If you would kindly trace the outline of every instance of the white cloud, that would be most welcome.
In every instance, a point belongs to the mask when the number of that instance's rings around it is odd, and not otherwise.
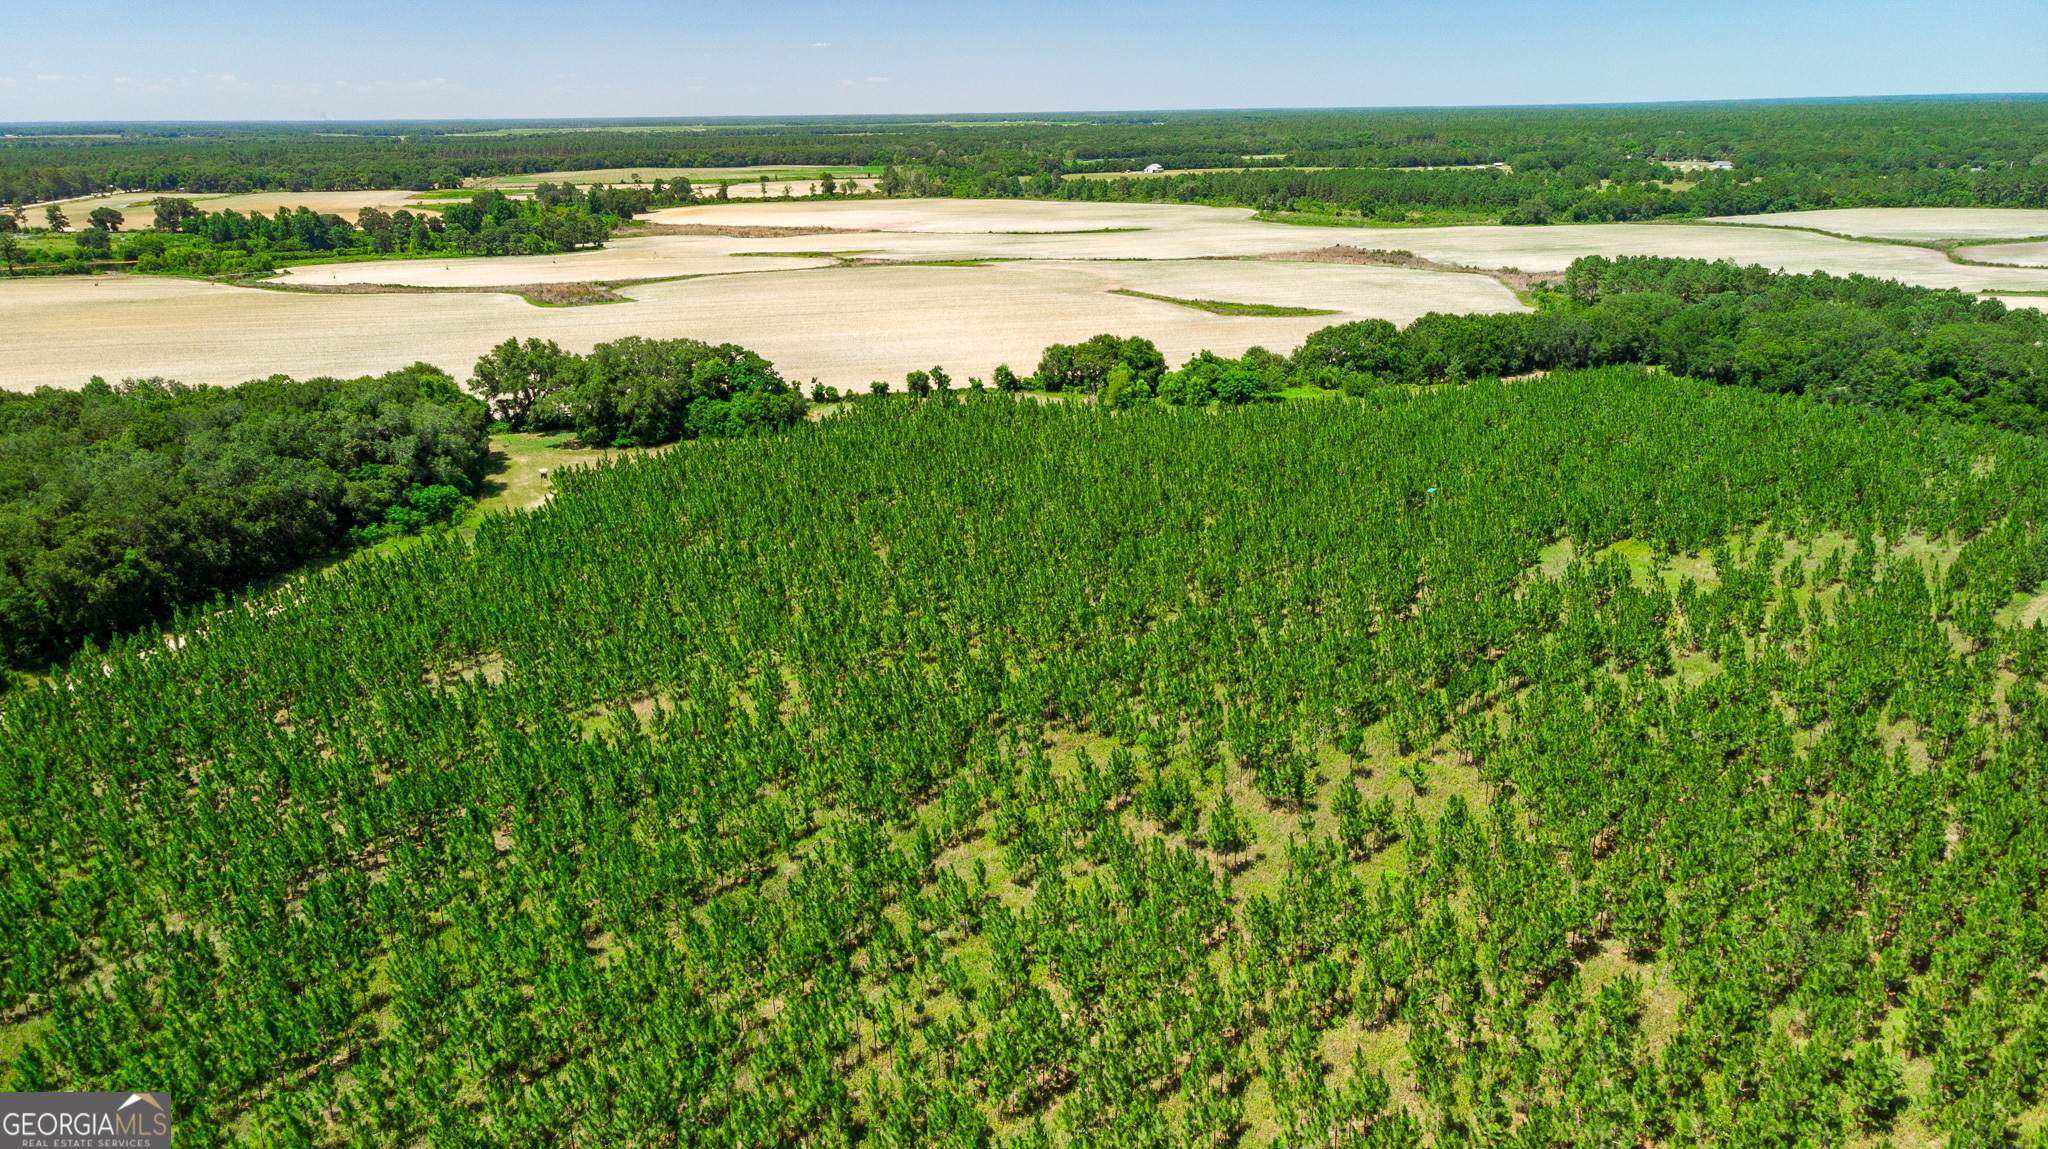
[[[890,77],[868,77],[866,83],[885,83],[890,82]]]
[[[51,74],[41,74],[36,77],[37,82],[58,82],[64,79],[63,75]]]
[[[831,47],[830,42],[814,42],[809,45],[814,48]]]

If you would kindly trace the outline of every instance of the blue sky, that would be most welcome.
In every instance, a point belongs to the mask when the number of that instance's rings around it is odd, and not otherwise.
[[[1660,4],[1650,0],[1446,0],[1436,3],[1220,3],[1209,0],[943,4],[914,0],[892,3],[598,4],[361,0],[339,2],[204,0],[168,8],[135,0],[92,0],[13,20],[0,51],[0,121],[127,119],[330,119],[745,115],[1571,103],[2048,90],[2048,0]]]

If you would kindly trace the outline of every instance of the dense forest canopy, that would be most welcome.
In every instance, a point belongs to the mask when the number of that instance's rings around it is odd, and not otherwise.
[[[1552,173],[1583,186],[1643,163],[1729,161],[1749,176],[1807,180],[1869,196],[1882,195],[1886,179],[1941,171],[1943,202],[2041,202],[2041,180],[2048,177],[2048,104],[2035,97],[1652,105],[1508,109],[1410,109],[1310,112],[1199,112],[958,118],[939,123],[905,117],[501,124],[492,123],[25,125],[0,142],[0,202],[37,201],[112,189],[206,192],[458,187],[481,176],[618,168],[860,165],[914,168],[951,194],[988,194],[989,181],[1136,169],[1155,161],[1173,169],[1224,167],[1401,167],[1507,164],[1520,174]]]
[[[282,571],[366,533],[374,537],[449,518],[483,477],[487,447],[484,407],[438,369],[422,364],[374,378],[293,380],[280,375],[230,388],[193,387],[158,379],[92,383],[79,391],[0,392],[0,660],[11,666],[44,666],[88,640],[101,642],[168,617],[171,612]]]
[[[646,446],[685,439],[742,437],[784,430],[804,417],[808,403],[764,359],[736,345],[626,337],[579,356],[538,340],[508,341],[478,361],[468,383],[476,398],[440,369],[422,363],[377,378],[292,380],[282,375],[233,387],[191,387],[163,379],[93,382],[79,391],[0,392],[0,668],[45,668],[90,641],[102,644],[342,546],[376,542],[446,523],[462,512],[487,476],[491,414],[523,429],[570,429],[594,446]]]

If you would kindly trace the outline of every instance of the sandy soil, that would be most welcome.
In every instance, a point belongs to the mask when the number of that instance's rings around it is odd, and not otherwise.
[[[1966,258],[1978,261],[2048,267],[2048,242],[1973,246],[1962,249],[1959,253]]]
[[[667,180],[682,176],[695,183],[708,182],[714,184],[721,179],[737,181],[759,178],[763,173],[776,182],[792,182],[800,175],[807,181],[828,170],[838,179],[850,174],[858,174],[861,169],[837,165],[794,167],[787,165],[763,165],[743,168],[637,168],[599,169],[546,173],[529,173],[499,177],[488,182],[494,187],[531,187],[543,180],[554,183],[569,182],[582,186],[595,182],[617,185],[629,184],[633,175],[638,174],[643,184],[658,178]]]
[[[1971,291],[2000,290],[2048,290],[2048,273],[1976,267],[1952,263],[1939,250],[1846,240],[1806,232],[1696,225],[1614,224],[1534,227],[1466,226],[1375,233],[1371,246],[1403,248],[1431,259],[1487,267],[1513,266],[1527,270],[1564,268],[1577,256],[1640,254],[1722,259],[1798,272],[1824,270],[1838,274],[1855,273],[1933,287],[1953,287]],[[1338,230],[1301,228],[1321,236]]]
[[[816,171],[782,178],[772,178],[765,195],[758,181],[733,182],[728,189],[728,198],[735,200],[781,200],[784,195],[784,187],[788,188],[792,198],[815,194],[811,189],[816,182]],[[839,181],[837,189],[840,194],[852,194],[853,190],[872,191],[875,180],[864,180],[849,189],[848,181]],[[694,189],[700,197],[715,193],[716,181],[697,180],[693,178]]]
[[[1717,221],[1768,227],[1816,229],[1846,235],[1925,240],[1944,239],[2027,238],[2048,235],[2048,210],[1997,208],[1856,208],[1720,217]]]
[[[475,286],[529,283],[607,281],[693,275],[745,273],[833,265],[833,259],[732,256],[732,252],[776,249],[837,251],[861,247],[862,236],[811,236],[807,243],[704,237],[655,237],[615,240],[602,249],[561,255],[439,260],[376,261],[289,267],[276,283],[326,285],[352,283],[421,286]]]
[[[658,223],[740,226],[826,226],[848,230],[844,233],[766,238],[689,235],[664,235],[614,240],[603,250],[568,255],[439,261],[374,262],[294,268],[281,279],[289,283],[376,283],[437,286],[638,278],[765,271],[779,268],[828,265],[831,261],[793,256],[787,259],[736,255],[745,252],[834,252],[874,259],[913,260],[997,259],[1134,260],[1263,255],[1300,248],[1304,229],[1249,221],[1250,210],[1139,206],[1105,210],[1066,205],[983,201],[893,201],[745,205],[667,209],[646,217]]]
[[[960,267],[915,266],[842,268],[686,280],[628,288],[636,303],[541,309],[512,296],[492,294],[324,295],[246,289],[151,277],[0,281],[0,387],[79,386],[93,373],[110,378],[160,374],[195,383],[231,383],[280,371],[300,376],[377,372],[425,358],[461,375],[491,346],[513,335],[552,338],[575,350],[629,334],[741,342],[767,356],[789,377],[851,387],[942,362],[956,377],[983,376],[1001,361],[1027,371],[1048,342],[1079,340],[1103,331],[1150,336],[1175,363],[1204,348],[1233,355],[1254,344],[1285,350],[1324,325],[1372,316],[1404,322],[1426,311],[1519,310],[1513,295],[1487,278],[1370,267],[1219,261],[1165,263],[1044,262]],[[1338,315],[1295,318],[1231,318],[1159,302],[1106,294],[1114,286],[1174,296],[1336,308]]]
[[[761,351],[792,377],[850,387],[941,362],[962,379],[1004,362],[1028,368],[1043,345],[1109,331],[1150,336],[1176,361],[1202,348],[1233,354],[1254,343],[1285,350],[1322,325],[1369,316],[1403,322],[1427,311],[1518,310],[1514,295],[1487,277],[1370,266],[1245,259],[1338,244],[1407,250],[1431,260],[1482,268],[1561,269],[1579,254],[1652,254],[1720,258],[1800,271],[1822,268],[1967,290],[2048,291],[2048,270],[1958,266],[1936,251],[1775,229],[1663,224],[1382,229],[1308,227],[1257,222],[1246,209],[957,200],[871,200],[681,208],[655,213],[661,223],[856,229],[848,233],[764,238],[665,234],[618,240],[602,251],[550,257],[374,262],[294,268],[285,283],[474,287],[696,276],[623,289],[632,302],[547,309],[501,294],[311,295],[142,277],[0,281],[0,387],[77,386],[89,376],[168,375],[197,383],[227,383],[280,371],[296,375],[381,371],[422,358],[462,374],[485,349],[509,336],[542,335],[579,350],[629,333],[736,341]],[[1105,294],[1116,287],[1178,297],[1336,309],[1340,315],[1286,319],[1218,316],[1170,304]],[[823,251],[883,260],[994,259],[979,267],[845,267],[795,253]],[[2008,297],[2014,307],[2043,297]]]
[[[582,188],[594,183],[631,186],[632,176],[640,176],[640,186],[647,186],[655,179],[671,180],[679,176],[689,179],[700,195],[714,192],[718,181],[729,181],[729,198],[752,200],[780,198],[786,186],[794,196],[813,194],[811,188],[823,170],[831,170],[841,194],[872,191],[879,177],[851,169],[832,167],[789,168],[783,165],[724,169],[682,168],[605,169],[550,173],[532,173],[500,177],[488,183],[515,195],[527,193],[540,182],[570,183]],[[770,179],[765,195],[759,181],[764,174]]]
[[[438,210],[451,200],[422,201],[411,198],[417,193],[401,190],[334,192],[265,192],[240,195],[183,195],[207,212],[234,210],[246,213],[256,209],[273,216],[280,207],[295,208],[302,205],[319,212],[336,214],[353,221],[359,209],[366,206],[392,210],[402,207],[415,211]],[[149,203],[161,193],[118,193],[65,203],[65,212],[75,227],[82,226],[92,209],[108,205],[125,214],[124,231],[146,230],[151,226],[155,212]],[[31,207],[30,222],[38,226],[42,219],[39,207]]]
[[[1887,277],[1922,285],[1980,290],[2048,290],[2048,276],[2027,271],[1969,268],[1928,249],[1848,241],[1795,231],[1666,224],[1604,224],[1537,227],[1462,226],[1437,228],[1327,228],[1258,222],[1250,210],[1139,204],[1091,204],[990,200],[878,200],[835,203],[771,203],[671,209],[650,216],[664,222],[713,222],[754,225],[807,224],[932,235],[925,247],[903,234],[835,237],[921,259],[974,253],[1013,258],[1188,258],[1206,255],[1268,255],[1337,243],[1409,251],[1427,258],[1476,266],[1559,271],[1581,255],[1647,254],[1735,260],[1795,271],[1825,270]],[[757,249],[824,249],[823,245],[793,241],[754,241]],[[1101,228],[1144,228],[1140,231],[1084,234]]]

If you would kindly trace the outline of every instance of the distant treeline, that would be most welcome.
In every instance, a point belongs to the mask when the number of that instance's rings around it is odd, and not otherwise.
[[[116,247],[109,233],[129,224],[124,214],[109,208],[95,209],[95,217],[111,217],[78,232],[76,253],[36,252],[59,272],[92,270],[109,257],[131,263],[135,271],[207,275],[251,274],[272,271],[279,261],[328,256],[398,256],[447,252],[486,256],[560,253],[602,244],[619,223],[647,207],[652,197],[644,190],[592,187],[586,191],[543,183],[533,199],[512,199],[492,189],[434,211],[360,209],[353,223],[337,214],[316,212],[306,206],[280,207],[273,216],[229,210],[207,212],[188,197],[157,197],[150,230],[129,233]],[[32,273],[54,270],[40,261],[23,259]]]
[[[942,194],[983,195],[1027,178],[1134,169],[1156,162],[1170,169],[1268,167],[1409,167],[1506,163],[1522,174],[1584,168],[1601,176],[1632,162],[1725,160],[1756,176],[1804,175],[1864,197],[1881,194],[1867,179],[1930,171],[1956,173],[1968,204],[2017,202],[2002,173],[2048,163],[2048,102],[2038,99],[1952,99],[1577,108],[1208,113],[1046,117],[1041,121],[923,123],[904,118],[638,123],[635,131],[605,131],[606,123],[542,125],[520,134],[477,134],[477,124],[106,125],[113,138],[78,138],[92,127],[32,128],[0,143],[0,202],[31,202],[113,190],[210,192],[451,188],[480,177],[579,170],[684,167],[890,165],[925,173]],[[1905,195],[1920,203],[1931,193],[1916,185]]]
[[[1745,214],[1841,207],[1973,206],[2048,207],[2048,165],[1974,172],[1933,169],[1884,175],[1785,173],[1759,175],[1743,170],[1688,173],[1692,187],[1674,190],[1663,185],[1682,175],[1662,165],[1627,161],[1601,170],[1576,165],[1554,172],[1544,167],[1518,172],[1493,168],[1419,172],[1382,169],[1247,170],[1119,179],[1057,178],[1018,182],[1014,191],[991,177],[969,189],[973,195],[1027,195],[1078,201],[1226,203],[1276,210],[1355,212],[1390,220],[1405,219],[1410,212],[1453,211],[1496,215],[1505,223],[1598,222]]]

